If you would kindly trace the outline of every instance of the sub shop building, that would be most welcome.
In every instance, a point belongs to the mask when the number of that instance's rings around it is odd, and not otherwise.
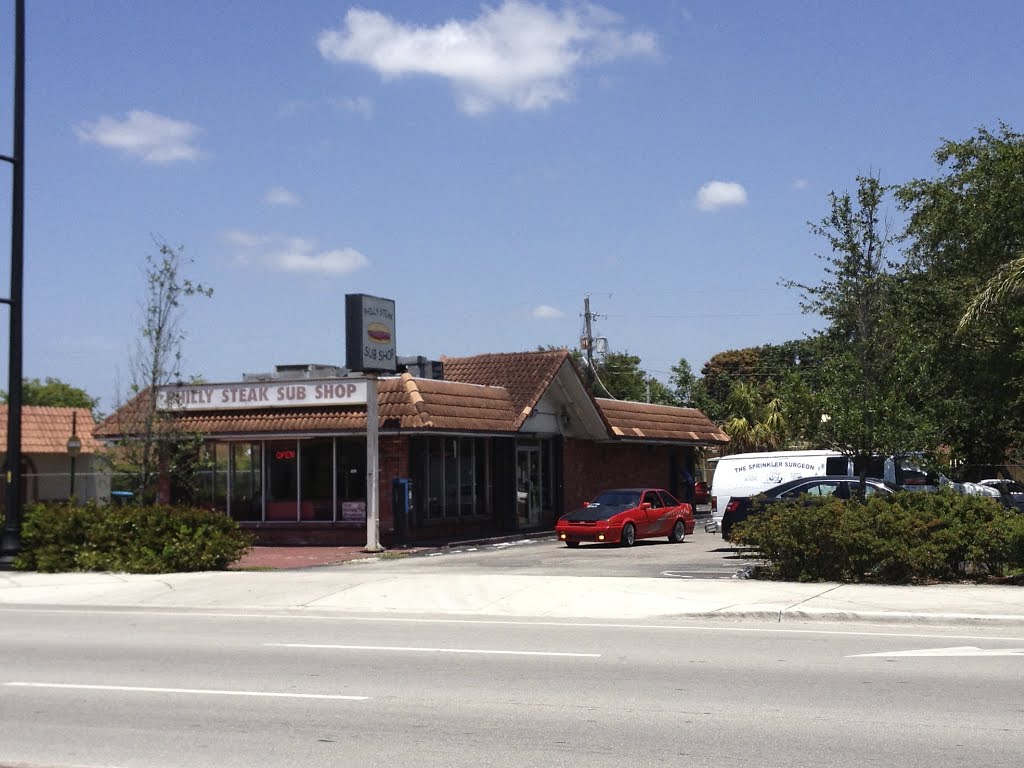
[[[225,513],[256,534],[261,543],[361,545],[367,542],[368,477],[377,482],[379,542],[386,547],[426,540],[463,539],[552,528],[558,517],[608,487],[650,485],[679,494],[684,467],[694,468],[700,449],[724,445],[729,438],[699,410],[592,397],[567,349],[458,357],[394,359],[394,374],[354,375],[327,365],[278,366],[272,373],[244,375],[241,381],[220,384],[176,385],[142,393],[99,424],[93,434],[103,440],[131,440],[140,415],[152,402],[178,430],[202,436],[204,461],[200,497],[191,501]],[[183,500],[169,477],[161,477],[161,500]],[[378,467],[368,467],[367,440],[377,441]],[[377,430],[366,430],[375,410]]]

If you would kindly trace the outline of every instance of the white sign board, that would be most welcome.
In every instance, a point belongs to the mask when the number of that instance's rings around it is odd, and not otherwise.
[[[158,388],[156,395],[157,410],[165,411],[192,411],[238,409],[263,409],[310,406],[360,405],[367,403],[367,383],[365,379],[326,379],[316,380],[229,383],[221,384],[170,385]]]

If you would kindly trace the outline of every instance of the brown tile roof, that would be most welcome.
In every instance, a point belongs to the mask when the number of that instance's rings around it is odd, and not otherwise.
[[[460,358],[442,358],[445,380],[418,379],[406,374],[378,379],[378,399],[381,429],[458,431],[488,433],[516,433],[567,362],[575,371],[575,365],[567,350],[477,355]],[[363,405],[313,408],[304,407],[270,410],[189,411],[176,416],[175,423],[179,429],[215,436],[365,432],[367,416]],[[592,401],[613,439],[652,441],[662,440],[722,444],[729,438],[699,410],[602,399]],[[116,437],[131,432],[132,414],[146,407],[149,393],[143,393],[100,424],[93,433],[100,437]]]
[[[405,373],[401,378],[425,426],[439,429],[496,432],[514,432],[518,430],[518,410],[509,391],[503,387],[482,385],[444,380],[414,379]]]
[[[695,409],[598,398],[596,402],[611,427],[614,436],[623,439],[689,441],[704,443],[726,444],[729,440],[728,436],[703,413]]]
[[[67,454],[67,442],[72,433],[73,414],[77,414],[76,433],[82,442],[82,455],[97,453],[103,448],[102,444],[93,437],[92,432],[95,422],[89,409],[60,407],[23,405],[21,411],[21,451],[27,454]],[[0,408],[0,453],[6,453],[8,434],[8,406],[4,403]]]
[[[567,349],[528,352],[485,354],[459,358],[442,357],[444,380],[464,382],[485,386],[502,387],[507,390],[517,413],[516,427],[521,426],[554,379],[564,362],[572,359]]]

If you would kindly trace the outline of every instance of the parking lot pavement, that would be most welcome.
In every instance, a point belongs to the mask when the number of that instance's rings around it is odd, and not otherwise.
[[[751,565],[750,561],[730,547],[715,534],[709,534],[698,524],[695,533],[678,545],[663,539],[639,541],[630,549],[609,545],[586,545],[570,550],[555,539],[553,533],[467,542],[454,542],[447,546],[411,547],[390,550],[379,555],[365,552],[362,547],[255,547],[234,566],[231,570],[286,570],[343,566],[359,561],[378,562],[382,568],[396,567],[398,561],[407,561],[403,568],[434,569],[443,561],[446,571],[491,569],[541,575],[633,576],[696,579],[732,578]]]
[[[384,570],[460,573],[464,572],[553,576],[587,576],[698,579],[729,579],[739,575],[752,565],[751,561],[723,542],[718,535],[706,533],[699,527],[684,542],[673,544],[664,539],[639,540],[630,548],[601,544],[584,544],[577,548],[567,548],[552,535],[509,540],[454,543],[447,547],[422,551],[410,557],[392,556],[381,560],[358,563],[359,567],[372,567]]]

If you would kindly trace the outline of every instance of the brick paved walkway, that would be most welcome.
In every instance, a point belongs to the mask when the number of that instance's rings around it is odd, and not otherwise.
[[[376,557],[371,553],[364,552],[362,547],[323,547],[311,546],[289,547],[256,546],[236,563],[231,566],[230,570],[263,569],[271,570],[303,568],[318,566],[340,564],[352,560]],[[411,548],[395,550],[393,552],[410,554],[421,550]]]

